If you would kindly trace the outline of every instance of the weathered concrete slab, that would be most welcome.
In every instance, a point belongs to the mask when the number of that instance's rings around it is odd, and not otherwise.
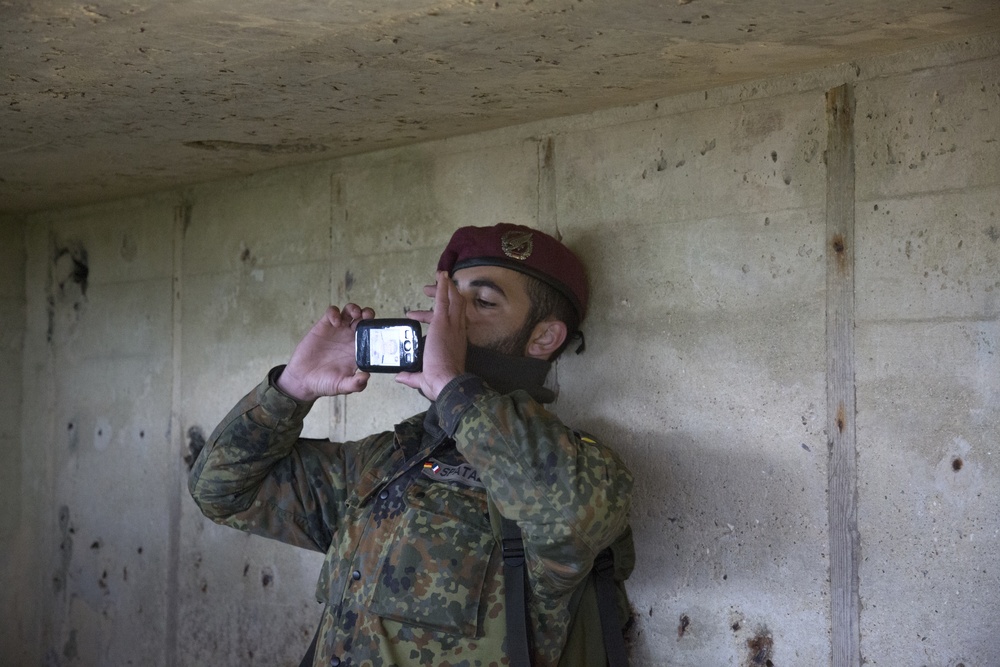
[[[119,632],[160,654],[167,652],[167,638],[162,629],[169,615],[170,508],[164,500],[172,495],[170,432],[171,384],[170,276],[168,263],[156,261],[165,251],[156,207],[144,201],[142,220],[129,216],[137,211],[117,205],[71,216],[65,225],[43,220],[30,228],[28,243],[29,280],[33,286],[25,360],[31,376],[24,390],[33,397],[25,412],[24,451],[31,452],[26,472],[37,484],[22,488],[33,504],[29,517],[38,535],[35,577],[38,613],[49,620],[36,629],[38,645],[47,659],[128,661],[135,647],[108,640]]]
[[[998,547],[998,445],[1000,434],[1000,357],[997,353],[1000,309],[1000,213],[997,70],[1000,64],[995,56],[871,82],[858,88],[858,168],[857,353],[859,529],[861,533],[862,652],[870,665],[895,665],[904,654],[931,665],[988,664],[1000,659],[1000,646],[988,622],[1000,612],[990,588],[1000,575],[994,555]]]
[[[965,191],[971,188],[996,185],[995,167],[1000,161],[1000,113],[997,102],[1000,97],[1000,55],[994,50],[950,66],[930,68],[916,73],[878,78],[858,86],[858,200],[865,202],[922,192]]]
[[[34,538],[31,522],[30,498],[24,492],[25,464],[22,448],[23,390],[23,352],[26,324],[25,255],[25,230],[22,220],[4,217],[0,222],[0,376],[5,380],[0,386],[0,403],[6,407],[0,415],[0,452],[5,463],[0,468],[0,503],[5,509],[0,521],[0,581],[12,581],[30,571],[31,556],[27,547]],[[33,605],[21,603],[20,595],[5,595],[0,602],[0,613],[5,618],[15,618],[23,612],[24,623],[0,636],[0,655],[14,656],[18,659],[31,659],[24,647],[33,635],[29,629],[38,625]]]
[[[271,3],[206,0],[187,4],[110,0],[85,5],[46,0],[0,6],[0,20],[6,76],[0,84],[4,112],[0,142],[0,211],[33,210],[120,198],[182,185],[490,130],[540,119],[563,117],[890,54],[1000,29],[1000,7],[992,0],[883,0],[875,4],[838,0],[800,5],[781,0],[758,0],[751,4],[720,0],[676,1],[551,0],[546,2],[463,0],[296,2]]]
[[[931,664],[990,664],[1000,653],[990,622],[1000,611],[992,586],[998,576],[995,554],[1000,546],[996,509],[1000,504],[997,481],[1000,470],[1000,398],[998,394],[1000,326],[996,322],[880,323],[859,329],[859,526],[862,536],[862,649],[870,664],[896,665],[901,654],[914,654]]]
[[[773,660],[821,664],[827,655],[825,442],[822,431],[825,400],[823,294],[825,274],[822,216],[822,96],[814,93],[674,114],[662,118],[571,135],[557,143],[559,225],[566,239],[581,250],[594,277],[592,315],[586,327],[588,352],[560,363],[560,410],[617,446],[636,471],[638,490],[634,518],[643,570],[631,587],[641,642],[638,663],[690,665],[736,663],[746,659],[748,642],[768,641]],[[795,580],[795,603],[778,593]]]

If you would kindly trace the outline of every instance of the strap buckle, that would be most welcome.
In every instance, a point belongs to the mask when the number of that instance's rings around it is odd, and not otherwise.
[[[596,556],[593,567],[594,571],[599,575],[604,575],[614,570],[614,558],[610,547],[603,550]]]
[[[502,554],[505,565],[514,566],[521,566],[524,562],[524,552],[523,540],[519,538],[506,538],[501,541]]]

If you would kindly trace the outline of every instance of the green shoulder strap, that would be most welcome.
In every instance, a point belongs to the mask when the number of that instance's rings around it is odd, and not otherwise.
[[[531,642],[526,604],[527,596],[527,579],[523,543],[520,530],[516,523],[501,516],[501,546],[505,587],[505,609],[507,625],[508,657],[512,667],[531,667],[529,646]]]
[[[621,584],[630,574],[634,565],[634,552],[630,527],[615,543],[598,555],[591,573],[574,593],[571,602],[572,621],[565,651],[560,660],[560,667],[629,667],[624,643],[622,618],[628,618],[628,603]],[[508,650],[511,667],[530,667],[530,625],[526,605],[527,593],[527,579],[523,543],[520,530],[516,523],[502,516],[493,502],[489,500],[490,518],[503,555],[505,586],[505,603],[508,633]]]

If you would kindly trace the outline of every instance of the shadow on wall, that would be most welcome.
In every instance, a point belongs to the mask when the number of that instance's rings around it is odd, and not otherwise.
[[[700,658],[743,667],[773,666],[781,654],[781,637],[793,634],[799,638],[805,630],[818,639],[814,648],[818,656],[827,654],[827,546],[825,468],[826,453],[798,442],[788,445],[787,457],[764,451],[764,446],[717,433],[697,437],[681,432],[664,433],[630,430],[628,426],[600,419],[584,427],[615,447],[634,473],[635,485],[632,517],[637,553],[636,570],[627,584],[634,613],[630,651],[636,665],[662,664],[664,655],[677,655],[679,665]],[[810,647],[794,647],[801,657],[808,655]]]

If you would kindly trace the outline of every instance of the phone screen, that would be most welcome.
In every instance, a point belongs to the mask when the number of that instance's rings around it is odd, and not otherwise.
[[[419,323],[412,320],[384,320],[366,320],[358,325],[356,338],[357,364],[360,369],[375,372],[398,372],[402,370],[419,370],[420,334]]]

